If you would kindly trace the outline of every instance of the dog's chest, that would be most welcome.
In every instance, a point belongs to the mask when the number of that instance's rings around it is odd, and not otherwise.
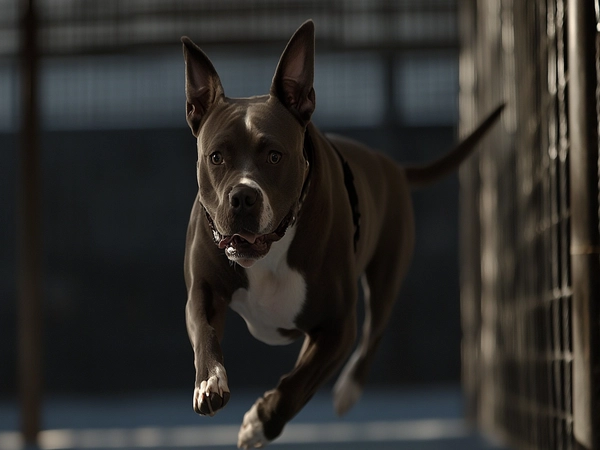
[[[306,295],[306,282],[300,273],[290,268],[287,263],[287,252],[295,231],[291,228],[281,241],[274,243],[268,255],[246,271],[248,278],[249,284],[247,289],[239,289],[234,292],[230,306],[235,311],[243,317],[252,335],[259,340],[270,345],[283,345],[288,344],[292,341],[289,336],[283,334],[278,330],[296,330],[294,320],[300,312],[304,303]]]

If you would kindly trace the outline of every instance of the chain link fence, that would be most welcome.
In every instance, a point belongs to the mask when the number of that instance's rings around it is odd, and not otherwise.
[[[599,315],[598,144],[596,104],[596,25],[592,2],[575,0],[471,0],[461,3],[460,121],[463,130],[469,130],[483,114],[502,101],[508,102],[503,121],[461,173],[461,294],[463,333],[463,379],[472,418],[489,431],[499,434],[520,449],[599,449]]]

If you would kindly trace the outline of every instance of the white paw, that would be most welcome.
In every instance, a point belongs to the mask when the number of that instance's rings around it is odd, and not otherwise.
[[[360,398],[363,390],[359,383],[353,379],[352,374],[358,358],[358,354],[354,354],[347,364],[336,382],[333,389],[334,401],[334,407],[338,416],[343,416],[353,407]]]
[[[217,364],[212,371],[213,375],[206,380],[202,381],[199,387],[196,387],[194,391],[193,404],[194,409],[198,414],[214,416],[218,410],[225,406],[229,399],[230,393],[227,382],[227,377],[226,372],[222,365]]]
[[[257,409],[257,402],[252,407],[244,416],[243,422],[238,435],[238,447],[242,449],[261,448],[267,445],[270,441],[264,436],[263,425],[258,416]]]

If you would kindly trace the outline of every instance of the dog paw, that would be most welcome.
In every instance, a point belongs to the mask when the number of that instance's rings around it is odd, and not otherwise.
[[[214,374],[207,379],[201,382],[200,386],[194,389],[193,406],[196,413],[203,415],[214,416],[218,410],[224,407],[230,399],[230,392],[227,383],[227,376],[225,370],[221,365],[217,365],[210,373]]]
[[[248,412],[244,416],[243,421],[238,436],[238,447],[242,449],[261,448],[267,445],[270,441],[264,436],[263,425],[258,415],[257,407],[258,403],[257,401]]]

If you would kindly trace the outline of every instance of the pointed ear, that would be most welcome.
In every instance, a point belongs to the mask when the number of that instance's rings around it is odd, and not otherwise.
[[[195,44],[185,35],[181,40],[183,44],[183,49],[185,64],[185,79],[186,109],[187,121],[191,129],[193,134],[197,137],[202,120],[208,110],[213,104],[224,96],[224,92],[218,75],[209,59],[199,47]]]
[[[273,80],[271,88],[271,94],[279,99],[299,120],[304,127],[308,123],[315,108],[315,93],[313,88],[314,68],[314,25],[312,20],[308,20],[297,30],[288,43],[279,61]]]

